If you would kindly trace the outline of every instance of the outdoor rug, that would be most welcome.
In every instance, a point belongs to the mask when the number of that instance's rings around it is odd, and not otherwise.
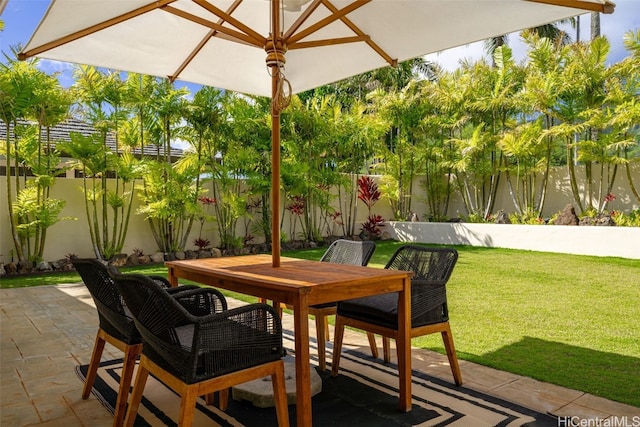
[[[329,371],[319,373],[323,379],[322,391],[312,398],[314,426],[344,426],[353,427],[363,425],[370,427],[416,426],[557,426],[557,420],[552,417],[465,387],[457,387],[451,383],[414,370],[412,380],[413,410],[407,413],[397,411],[397,366],[372,358],[367,354],[368,348],[343,351],[340,364],[340,376],[331,377]],[[275,408],[258,408],[245,401],[234,401],[230,396],[229,407],[225,413],[213,405],[206,405],[201,397],[197,403],[194,426],[277,426]],[[179,409],[179,397],[150,375],[147,382],[135,426],[175,426]],[[122,365],[122,359],[102,362],[92,392],[112,414],[115,403]],[[79,377],[84,382],[88,365],[75,367]],[[289,405],[290,425],[295,425],[296,405]],[[292,336],[285,336],[285,342],[293,348]]]

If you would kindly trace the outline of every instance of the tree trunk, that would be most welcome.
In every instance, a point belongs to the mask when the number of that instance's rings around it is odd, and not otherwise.
[[[591,40],[595,39],[601,35],[600,24],[600,13],[598,12],[591,12]]]

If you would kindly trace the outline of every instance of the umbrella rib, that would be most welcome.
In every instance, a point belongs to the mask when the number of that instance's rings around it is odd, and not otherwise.
[[[219,32],[215,29],[209,31],[207,35],[200,41],[196,47],[187,57],[180,66],[169,78],[171,82],[175,81],[182,72],[201,50],[212,37],[216,36]],[[241,4],[243,0],[235,0],[233,4],[232,4],[226,12],[230,14]],[[221,25],[225,22],[221,17],[217,24]]]
[[[266,40],[265,38],[261,36],[257,39],[248,34],[238,31],[232,29],[182,10],[167,5],[163,10],[193,22],[209,28],[218,33],[226,35],[228,37],[223,37],[219,34],[215,35],[218,37],[262,48]],[[220,16],[220,21],[225,22],[224,18]]]
[[[332,39],[316,40],[305,42],[299,42],[292,45],[288,45],[288,48],[292,50],[297,49],[311,48],[318,47],[352,43],[361,42],[369,42],[371,37],[364,35],[360,36],[356,36],[339,38]]]
[[[18,59],[22,60],[26,59],[84,37],[123,22],[138,16],[165,6],[177,0],[160,0],[148,5],[136,9],[118,16],[99,23],[65,36],[24,52],[19,52]]]
[[[287,41],[313,13],[317,8],[324,0],[314,0],[312,4],[310,4],[298,18],[289,28],[282,38]]]
[[[329,1],[323,1],[323,4],[331,10],[332,14],[325,18],[308,27],[304,30],[294,34],[292,34],[284,40],[289,44],[294,44],[298,41],[338,20],[346,20],[345,15],[346,15],[363,6],[370,2],[372,0],[357,0],[342,9],[338,9],[335,7],[329,7]]]
[[[393,58],[376,43],[370,38],[366,42],[371,48],[387,62],[392,66],[397,66],[398,60]],[[350,20],[346,17],[341,17],[341,21],[351,29],[356,35],[368,37],[361,29]],[[323,3],[330,11],[335,13],[338,9],[328,0],[323,0]]]
[[[582,0],[525,0],[527,1],[555,5],[586,10],[600,12],[600,13],[609,14],[613,13],[615,6],[613,3],[608,0],[606,0],[602,3],[598,3]]]
[[[206,0],[191,0],[193,1],[210,12],[236,28],[249,37],[247,40],[253,40],[259,43],[250,43],[263,48],[266,43],[267,38],[263,36],[256,31],[222,10],[211,4]],[[216,26],[211,28],[217,29],[221,32],[229,34],[229,29],[225,27],[216,25]]]

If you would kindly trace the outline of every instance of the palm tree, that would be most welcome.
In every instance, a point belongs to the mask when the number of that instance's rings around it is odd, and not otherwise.
[[[386,91],[402,89],[413,80],[435,80],[440,68],[435,64],[427,61],[421,56],[401,63],[394,67],[389,66],[354,76],[332,84],[328,85],[303,93],[299,96],[304,101],[313,96],[334,95],[336,99],[345,109],[349,109],[354,102],[364,102],[368,93],[374,90],[379,89]]]
[[[547,24],[529,29],[523,31],[523,34],[530,33],[534,34],[540,37],[545,37],[557,42],[561,45],[566,45],[572,43],[569,34],[559,28],[559,24],[565,24],[569,23],[573,26],[579,25],[579,21],[575,18],[570,18],[554,23]],[[500,47],[508,44],[508,35],[502,35],[491,38],[485,40],[485,52],[491,57],[493,57],[494,52]]]
[[[56,78],[45,74],[37,69],[37,61],[20,62],[7,56],[7,63],[0,66],[0,118],[5,125],[6,145],[1,150],[6,159],[7,170],[6,191],[12,238],[19,262],[37,262],[41,260],[44,250],[48,228],[60,220],[59,215],[64,205],[64,201],[49,197],[58,170],[59,156],[52,144],[49,128],[65,119],[72,101],[69,92],[61,88]],[[37,126],[20,123],[28,120],[36,120]],[[42,130],[46,130],[46,141],[42,141]],[[35,177],[28,178],[27,170]]]
[[[414,82],[399,90],[386,91],[379,89],[372,92],[369,97],[372,102],[372,109],[389,125],[388,138],[388,144],[382,156],[385,160],[384,167],[386,177],[385,182],[381,187],[385,196],[389,199],[396,220],[406,220],[411,210],[411,203],[413,191],[413,179],[417,173],[421,172],[420,166],[423,164],[419,153],[415,148],[418,142],[424,135],[420,128],[424,113],[425,105],[422,101],[419,82]]]
[[[523,113],[530,117],[538,116],[543,129],[548,130],[560,119],[558,101],[558,95],[566,89],[561,75],[564,62],[568,52],[568,48],[558,46],[549,39],[540,37],[529,32],[524,38],[529,47],[528,57],[529,61],[523,87],[522,104]],[[542,178],[538,190],[531,188],[537,192],[537,199],[533,205],[538,217],[542,214],[546,197],[550,170],[554,156],[555,142],[551,136],[546,135],[539,141],[544,147],[542,155],[539,159]]]
[[[120,253],[124,246],[132,208],[136,174],[133,161],[129,155],[122,156],[130,147],[120,147],[121,127],[126,122],[129,113],[125,101],[128,90],[118,71],[102,71],[92,66],[79,66],[75,72],[76,81],[74,88],[80,99],[80,114],[99,131],[96,140],[102,147],[99,154],[103,157],[99,163],[91,159],[92,186],[84,196],[92,208],[87,210],[89,226],[96,257],[107,260]],[[76,138],[75,143],[82,145],[92,143],[86,139]],[[114,175],[113,186],[108,179],[110,174]],[[114,142],[113,150],[109,144],[110,137]]]

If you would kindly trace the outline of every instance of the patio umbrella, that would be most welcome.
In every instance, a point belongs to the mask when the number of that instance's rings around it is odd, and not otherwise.
[[[279,214],[280,198],[280,112],[286,105],[287,96],[364,72],[468,43],[569,18],[590,11],[611,13],[615,5],[608,0],[156,0],[52,0],[45,16],[19,57],[25,59],[34,56],[182,80],[244,93],[271,97],[273,126],[272,167],[272,251],[274,267],[280,264]]]

